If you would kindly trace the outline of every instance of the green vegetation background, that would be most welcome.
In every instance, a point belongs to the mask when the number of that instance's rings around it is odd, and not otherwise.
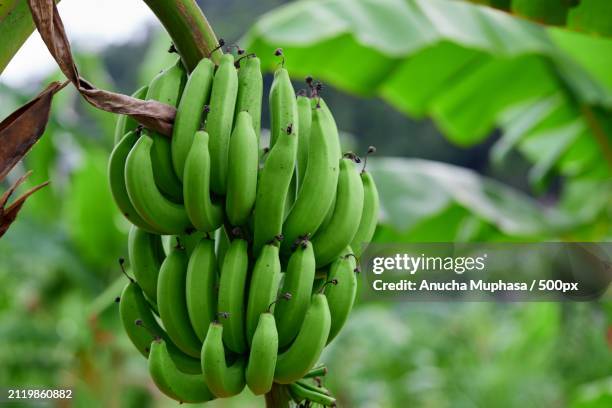
[[[31,184],[50,179],[53,183],[30,199],[0,245],[0,386],[18,387],[74,388],[74,401],[56,406],[161,407],[177,405],[157,392],[147,373],[146,364],[121,330],[115,299],[124,283],[116,259],[126,255],[127,224],[114,207],[106,181],[106,161],[111,147],[115,117],[88,107],[69,87],[56,97],[48,130],[26,159],[23,168],[35,170]],[[531,303],[521,304],[470,303],[463,304],[361,303],[357,306],[345,330],[321,358],[331,370],[327,384],[345,407],[562,407],[583,408],[612,406],[612,365],[605,308],[596,303],[574,304]],[[530,156],[512,151],[499,164],[491,161],[491,150],[504,132],[492,129],[482,141],[461,147],[450,142],[429,119],[412,120],[376,97],[362,98],[339,91],[326,83],[324,94],[350,147],[362,153],[373,143],[380,152],[372,167],[382,195],[383,222],[376,236],[377,241],[512,240],[544,240],[548,239],[609,240],[611,236],[609,174],[580,189],[571,178],[551,168],[536,187],[530,181]],[[77,58],[80,71],[99,87],[130,93],[173,60],[166,52],[170,41],[159,31],[150,31],[146,41],[110,47],[96,54],[78,53]],[[280,5],[283,1],[201,1],[218,34],[230,41],[237,41],[259,15]],[[41,88],[38,82],[19,90],[0,86],[2,118]],[[257,407],[263,403],[246,392],[240,398],[212,403],[213,407]],[[296,77],[296,88],[304,86]],[[262,123],[267,126],[267,112]]]

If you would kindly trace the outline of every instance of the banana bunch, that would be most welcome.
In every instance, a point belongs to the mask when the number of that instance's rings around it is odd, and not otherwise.
[[[255,395],[267,394],[276,383],[297,403],[332,405],[336,402],[318,380],[327,370],[316,364],[324,348],[335,338],[346,321],[355,300],[357,287],[357,260],[376,228],[379,201],[376,186],[369,172],[356,168],[361,159],[351,152],[343,154],[334,117],[319,94],[320,85],[307,78],[310,94],[300,93],[297,98],[286,68],[277,68],[269,96],[271,123],[269,147],[260,150],[260,123],[263,88],[259,59],[253,55],[239,56],[224,54],[218,66],[204,58],[188,76],[179,60],[135,93],[135,97],[157,100],[178,107],[171,139],[138,126],[135,122],[122,116],[117,123],[114,149],[110,156],[108,176],[115,203],[132,225],[128,242],[129,263],[132,274],[119,299],[120,315],[125,331],[137,349],[147,358],[150,375],[163,394],[182,402],[200,402],[237,395],[247,386]]]

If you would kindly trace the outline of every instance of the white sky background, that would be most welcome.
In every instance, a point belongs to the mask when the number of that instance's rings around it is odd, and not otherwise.
[[[142,0],[66,0],[59,3],[58,8],[72,47],[76,50],[80,49],[90,51],[98,50],[112,44],[118,44],[133,40],[141,39],[147,33],[146,26],[157,24],[153,14]],[[37,32],[35,30],[0,76],[0,82],[15,87],[25,86],[30,80],[39,80],[56,69],[56,65]]]

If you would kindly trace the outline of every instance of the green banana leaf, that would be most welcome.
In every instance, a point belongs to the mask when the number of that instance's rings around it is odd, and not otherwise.
[[[577,30],[609,37],[612,36],[612,2],[605,0],[582,0],[579,6],[569,11],[568,16],[567,27]]]
[[[452,0],[357,0],[349,2],[341,0],[315,0],[292,3],[264,15],[243,38],[242,45],[262,58],[263,67],[273,70],[281,60],[272,53],[278,47],[283,47],[286,67],[296,76],[312,75],[342,90],[364,96],[378,96],[403,113],[417,118],[430,116],[449,140],[464,146],[474,145],[486,139],[494,128],[501,126],[504,136],[496,149],[496,160],[502,160],[508,152],[516,147],[535,162],[530,178],[536,187],[545,185],[552,168],[573,177],[587,174],[598,179],[610,178],[610,164],[606,160],[606,141],[596,128],[612,129],[612,41],[580,34],[555,27],[545,27],[487,7]],[[524,116],[535,109],[541,109],[543,114]],[[545,158],[534,154],[545,151]]]
[[[4,0],[0,2],[0,37],[2,40],[0,43],[0,74],[2,73],[10,61],[34,30],[35,27],[26,0]],[[54,0],[57,3],[62,0]]]
[[[34,29],[34,25],[27,4],[27,0],[12,0],[0,2],[0,38],[4,39],[0,45],[0,75]]]
[[[16,4],[18,0],[5,0],[0,3],[0,21],[4,20],[5,17],[12,11]]]
[[[549,239],[585,220],[577,221],[563,212],[553,208],[547,208],[525,194],[464,168],[439,162],[417,159],[393,158],[373,158],[368,160],[368,169],[376,181],[380,196],[382,219],[375,238],[376,242],[397,242],[501,240],[528,240]]]
[[[486,5],[510,12],[514,14],[540,23],[553,25],[564,26],[573,30],[597,34],[604,36],[612,36],[612,3],[608,0],[570,0],[566,1],[552,0],[466,0],[472,3]]]

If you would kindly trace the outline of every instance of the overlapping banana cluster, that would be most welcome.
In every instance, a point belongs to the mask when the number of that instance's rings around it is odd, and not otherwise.
[[[334,118],[319,93],[319,87],[308,78],[309,94],[296,95],[285,67],[276,70],[269,97],[271,124],[269,148],[259,150],[260,121],[263,86],[259,59],[252,55],[236,57],[225,53],[218,66],[204,58],[188,77],[179,61],[155,77],[148,87],[137,91],[136,96],[177,106],[177,114],[171,139],[139,127],[130,119],[120,118],[117,125],[116,144],[109,161],[110,186],[117,205],[133,226],[129,236],[129,261],[133,276],[120,297],[120,315],[128,336],[149,362],[150,375],[163,393],[181,402],[199,402],[238,394],[247,386],[257,395],[269,392],[274,384],[284,384],[294,400],[330,405],[335,401],[325,389],[307,379],[326,372],[316,364],[325,346],[336,337],[346,320],[356,296],[357,259],[363,247],[372,237],[377,222],[378,194],[370,173],[357,168],[358,157],[352,153],[342,153]]]

